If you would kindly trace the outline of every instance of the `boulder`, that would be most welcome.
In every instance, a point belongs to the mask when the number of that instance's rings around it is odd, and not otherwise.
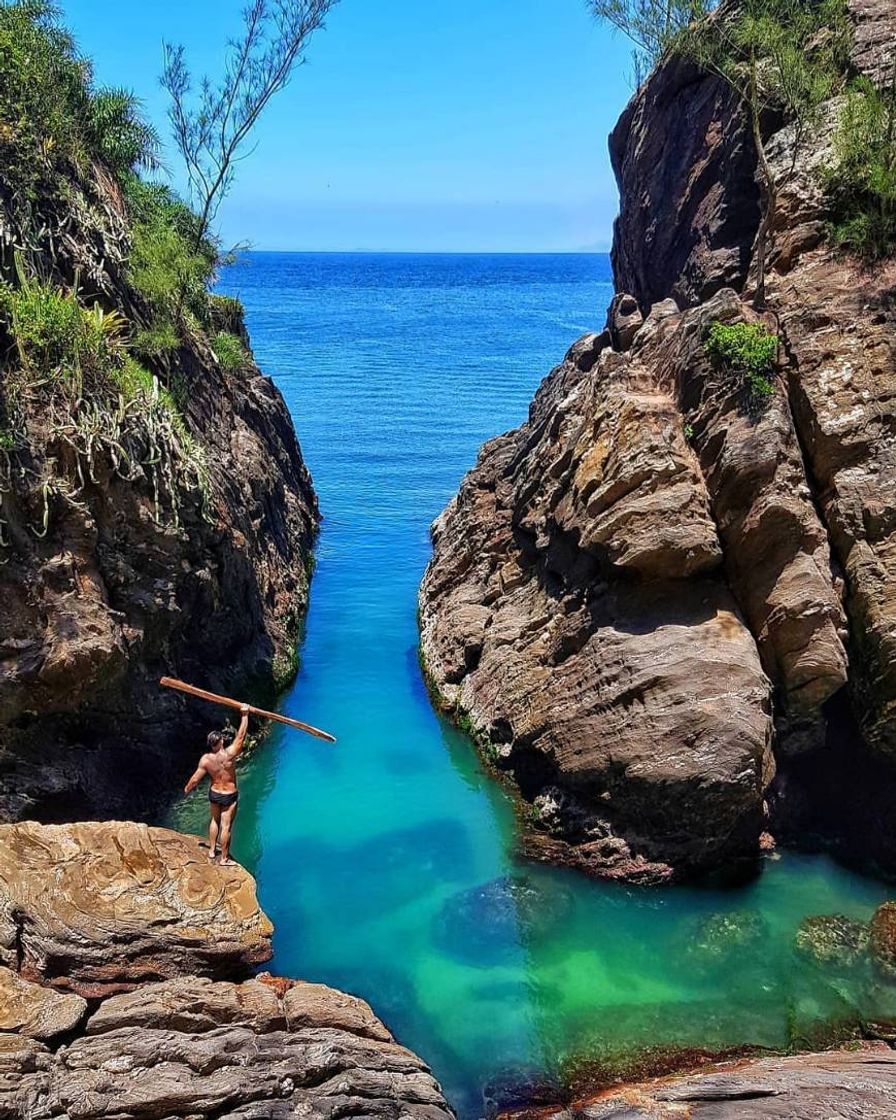
[[[882,904],[875,913],[870,924],[870,946],[874,963],[889,977],[896,978],[896,902],[890,901]]]
[[[46,826],[25,822],[0,827],[0,961],[24,977],[90,998],[132,988],[148,980],[194,974],[222,977],[247,976],[254,966],[271,958],[271,924],[257,904],[253,878],[239,866],[226,868],[210,863],[197,838],[139,824],[115,822]]]
[[[615,296],[608,311],[607,327],[614,349],[621,351],[625,351],[631,348],[638,331],[643,324],[644,319],[635,297],[620,293]]]
[[[28,1038],[44,1041],[51,1041],[74,1030],[86,1016],[87,1002],[77,995],[58,992],[26,980],[10,969],[0,967],[0,1032],[15,1032]]]

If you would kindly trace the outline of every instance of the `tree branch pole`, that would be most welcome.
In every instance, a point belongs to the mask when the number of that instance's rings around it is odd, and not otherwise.
[[[164,677],[159,682],[162,687],[170,688],[208,702],[238,710],[243,706],[241,701],[209,692],[176,679]],[[333,735],[300,721],[269,711],[248,705],[250,713],[258,717],[281,723],[302,731],[328,742],[335,743],[336,739]]]

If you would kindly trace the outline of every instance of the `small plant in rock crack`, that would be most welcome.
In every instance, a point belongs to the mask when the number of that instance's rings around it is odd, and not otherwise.
[[[713,364],[739,380],[746,390],[752,408],[761,408],[773,396],[775,389],[773,378],[776,366],[779,340],[777,336],[758,323],[737,323],[729,324],[716,321],[711,324],[706,334],[705,345],[706,352]]]

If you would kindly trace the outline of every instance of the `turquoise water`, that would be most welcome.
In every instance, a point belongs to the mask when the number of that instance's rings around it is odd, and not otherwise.
[[[222,288],[244,300],[257,358],[277,380],[291,408],[325,513],[299,677],[282,710],[335,732],[337,747],[279,729],[244,767],[235,853],[257,875],[261,902],[276,925],[274,971],[333,984],[368,998],[401,1040],[425,1056],[463,1117],[482,1115],[483,1099],[522,1079],[558,1075],[581,1054],[607,1058],[645,1046],[789,1045],[826,1019],[896,1011],[896,1001],[863,970],[822,976],[793,953],[794,930],[806,915],[838,912],[865,920],[885,895],[882,885],[846,872],[823,857],[788,855],[770,862],[761,878],[739,890],[628,890],[515,860],[513,810],[503,791],[484,774],[468,741],[433,713],[417,666],[416,590],[429,554],[428,525],[448,501],[484,440],[522,421],[539,381],[580,333],[600,327],[611,290],[608,260],[598,256],[478,257],[254,254],[226,275]],[[175,822],[201,831],[206,810],[200,794],[178,808]]]

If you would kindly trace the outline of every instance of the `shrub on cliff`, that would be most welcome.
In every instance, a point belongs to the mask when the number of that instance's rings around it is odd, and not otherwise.
[[[218,260],[218,246],[207,237],[196,243],[198,220],[189,207],[164,185],[144,182],[135,176],[129,176],[124,183],[131,220],[132,240],[129,273],[130,281],[145,300],[154,317],[154,328],[158,333],[156,342],[167,332],[169,338],[180,333],[183,315],[188,312],[203,324],[208,318],[208,287],[213,278]]]
[[[43,0],[20,0],[0,6],[0,145],[7,178],[31,195],[37,183],[67,161],[81,166],[93,159],[103,160],[117,175],[136,167],[153,167],[157,162],[158,139],[154,130],[141,118],[138,100],[126,91],[94,87],[91,64],[78,55],[73,39],[57,22],[57,7]]]
[[[715,365],[740,380],[746,389],[752,405],[759,406],[774,394],[774,384],[772,380],[777,360],[778,338],[759,323],[739,323],[729,324],[715,321],[709,328],[705,343],[707,355]]]
[[[17,362],[5,371],[5,439],[0,450],[11,453],[27,434],[27,417],[37,417],[53,441],[66,444],[74,451],[81,486],[86,476],[93,477],[97,453],[105,452],[114,472],[131,481],[142,475],[151,481],[157,518],[162,516],[162,496],[169,498],[172,520],[178,521],[177,492],[179,488],[207,490],[204,453],[188,431],[171,393],[126,351],[127,320],[117,311],[106,311],[96,303],[86,308],[76,292],[54,287],[28,275],[20,257],[17,261],[17,285],[3,284],[0,288],[0,316],[14,342]],[[71,495],[72,488],[62,476],[45,479],[45,499],[49,489]]]
[[[858,80],[849,93],[835,140],[835,163],[824,171],[823,178],[832,214],[831,233],[833,242],[871,264],[893,255],[896,250],[896,63],[890,84],[886,90],[879,90],[867,79]]]
[[[219,363],[223,369],[233,372],[240,370],[246,365],[248,358],[245,348],[239,338],[227,331],[219,331],[212,340],[212,348]]]

